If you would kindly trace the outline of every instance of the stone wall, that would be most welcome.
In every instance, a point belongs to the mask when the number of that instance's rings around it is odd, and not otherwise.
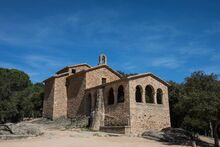
[[[105,115],[104,126],[128,126],[129,124],[129,94],[128,89],[129,91],[128,82],[126,81],[121,81],[123,80],[116,82],[108,84],[107,85],[103,87],[104,95],[104,107]],[[98,88],[94,88],[90,90],[87,90],[86,95],[92,94],[92,111],[94,111],[95,106],[95,102]],[[124,102],[120,103],[117,102],[117,95],[118,87],[122,85],[124,89]],[[109,105],[108,102],[108,96],[110,88],[113,88],[114,90],[114,104]]]
[[[67,94],[66,90],[67,92],[66,85],[66,79],[68,75],[64,76],[55,78],[55,89],[54,104],[53,115],[53,119],[58,119],[56,118],[65,117],[66,119],[67,115]]]
[[[78,65],[70,67],[66,67],[57,72],[57,74],[60,74],[70,72],[71,74],[71,70],[74,69],[77,71],[75,72],[79,72],[79,71],[88,69],[91,68],[87,65],[81,64],[83,65]]]
[[[67,89],[67,98],[68,96],[67,105],[67,115],[69,118],[73,118],[80,115],[84,115],[85,113],[85,103],[84,99],[85,95],[85,85],[86,81],[85,77],[85,73],[78,73],[74,75],[67,78],[68,88]]]
[[[80,71],[89,69],[91,67],[85,66],[87,65],[83,65],[81,66],[80,66],[73,68],[77,71],[75,72],[80,72]]]
[[[77,66],[75,67],[69,68],[69,72],[70,76],[72,73],[73,75],[72,70],[75,69],[76,73],[81,71],[84,70],[90,69],[89,68],[89,67],[85,65],[79,65],[81,66]]]
[[[108,69],[105,67],[101,67],[99,68],[98,68],[95,70],[88,71],[86,74],[86,89],[94,87],[102,84],[102,78],[106,78],[106,81],[107,83],[120,79],[118,76],[113,73]]]
[[[43,117],[51,119],[53,118],[53,109],[54,93],[54,81],[56,80],[52,79],[48,79],[50,80],[45,81],[44,97],[43,104]]]
[[[121,82],[114,83],[106,86],[104,90],[105,96],[104,95],[105,105],[105,126],[125,126],[129,125],[129,91],[128,82],[126,81],[119,81]],[[120,85],[122,85],[124,89],[124,102],[120,103],[118,103],[117,99],[118,89]],[[113,88],[114,92],[114,103],[113,105],[109,105],[108,102],[108,97],[110,88]]]
[[[129,85],[130,105],[130,115],[131,133],[134,134],[140,134],[147,130],[161,130],[162,128],[169,127],[170,125],[170,115],[169,111],[168,94],[168,90],[167,86],[150,76],[146,76],[148,77],[144,77],[135,79],[129,81]],[[146,103],[145,100],[145,88],[147,85],[151,85],[154,89],[154,103]],[[137,103],[135,99],[135,93],[137,84],[138,85],[142,87],[142,101],[141,103]],[[162,104],[157,104],[156,101],[156,91],[159,87],[162,91],[163,93],[162,100]]]
[[[122,126],[127,126],[125,133],[140,134],[148,130],[160,130],[163,128],[170,126],[170,119],[168,97],[168,88],[165,82],[159,80],[153,76],[149,75],[145,76],[139,76],[120,80],[119,76],[105,66],[99,66],[94,69],[94,68],[89,69],[85,72],[77,72],[89,68],[83,66],[81,67],[77,67],[75,74],[71,73],[71,67],[66,74],[61,74],[56,77],[51,78],[45,81],[45,96],[43,104],[43,117],[54,119],[61,117],[65,117],[74,118],[85,115],[89,116],[91,112],[95,110],[97,101],[97,90],[101,88],[103,89],[104,105],[104,113],[105,115],[104,124],[107,128],[111,127],[115,127],[115,131]],[[145,89],[148,84],[153,88],[153,103],[146,103],[145,98]],[[141,102],[136,102],[135,96],[136,86],[141,87],[141,92],[142,98]],[[123,85],[124,95],[124,102],[118,102],[118,88]],[[159,88],[162,92],[162,104],[157,104],[156,92]],[[109,92],[112,87],[113,91],[114,99],[114,104],[108,104],[108,100]],[[102,84],[102,78],[106,78],[106,84]],[[90,99],[91,94],[91,101]]]

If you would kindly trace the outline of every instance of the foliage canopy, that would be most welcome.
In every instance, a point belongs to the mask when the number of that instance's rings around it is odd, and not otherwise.
[[[21,71],[14,69],[10,69],[0,68],[0,121],[1,123],[8,122],[16,122],[21,120],[25,117],[37,117],[41,116],[42,111],[43,93],[44,85],[41,83],[32,84],[27,74]]]

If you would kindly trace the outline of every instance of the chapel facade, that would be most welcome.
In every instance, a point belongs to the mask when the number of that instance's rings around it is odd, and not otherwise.
[[[163,128],[170,127],[170,118],[168,98],[168,88],[169,84],[153,74],[149,72],[125,77],[107,65],[107,56],[103,54],[99,56],[99,62],[97,66],[93,67],[87,64],[82,64],[67,66],[60,70],[53,76],[45,80],[45,95],[43,103],[43,117],[45,117],[53,120],[61,117],[68,118],[75,118],[81,116],[88,116],[90,122],[89,127],[95,130],[99,130],[108,132],[128,134],[140,134],[145,131],[154,130],[160,130]]]

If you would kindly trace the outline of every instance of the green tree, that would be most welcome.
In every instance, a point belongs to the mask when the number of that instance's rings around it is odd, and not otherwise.
[[[42,113],[43,98],[43,94],[44,86],[42,83],[38,83],[33,85],[32,85],[28,87],[22,91],[16,94],[15,97],[18,101],[17,104],[17,108],[19,112],[20,119],[23,119],[25,117],[40,117]]]
[[[0,68],[0,122],[4,123],[5,122],[16,122],[21,120],[25,117],[37,117],[41,116],[42,110],[43,92],[44,86],[42,83],[32,84],[27,74],[21,71],[14,69],[8,69]]]
[[[28,75],[25,73],[21,71],[14,69],[8,69],[0,68],[0,100],[6,99],[10,97],[13,93],[14,92],[21,91],[23,90],[30,85],[31,85],[31,82]]]
[[[168,82],[170,85],[168,89],[169,90],[168,94],[169,92],[169,103],[170,109],[171,125],[172,127],[177,128],[181,127],[181,125],[183,121],[184,112],[179,113],[179,111],[177,114],[175,107],[178,102],[179,102],[182,97],[183,99],[184,93],[183,86],[184,86],[183,84],[179,84],[173,81],[170,81]]]
[[[182,127],[193,132],[199,132],[202,130],[207,130],[209,127],[209,123],[211,122],[213,126],[213,130],[215,141],[215,147],[219,147],[218,138],[218,133],[217,133],[219,125],[220,119],[220,85],[216,75],[214,74],[206,74],[202,71],[198,71],[193,73],[192,74],[191,76],[186,78],[185,80],[184,87],[184,94],[183,96],[175,106],[175,111],[182,115],[183,117]]]
[[[31,81],[29,80],[29,76],[23,72],[15,69],[8,69],[0,68],[0,120],[1,122],[12,121],[16,121],[18,116],[17,114],[18,114],[17,106],[18,100],[13,96],[17,93],[24,90],[24,89],[30,85],[31,85]]]

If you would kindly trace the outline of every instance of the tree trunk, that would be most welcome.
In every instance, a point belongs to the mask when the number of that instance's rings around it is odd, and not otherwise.
[[[192,147],[197,147],[196,142],[195,140],[192,140]]]
[[[214,123],[214,125],[213,131],[215,132],[213,132],[214,138],[214,143],[215,145],[213,146],[218,147],[219,147],[219,143],[218,134],[218,130],[219,122],[218,122]]]
[[[210,122],[210,131],[211,135],[210,133],[211,137],[213,137],[213,127],[211,121]]]

